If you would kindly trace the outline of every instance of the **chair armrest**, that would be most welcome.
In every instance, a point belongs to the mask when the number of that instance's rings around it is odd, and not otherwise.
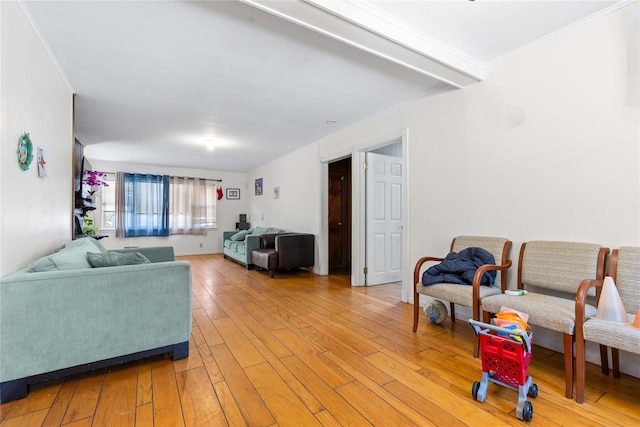
[[[247,235],[245,239],[245,253],[247,264],[253,264],[251,252],[256,249],[260,249],[260,239],[261,235]]]
[[[585,309],[586,301],[590,288],[594,287],[599,288],[603,287],[604,280],[585,279],[580,284],[576,295],[575,306],[575,319],[576,337],[582,337],[582,326],[585,321]]]
[[[473,319],[479,319],[480,311],[480,285],[483,275],[488,271],[493,270],[502,271],[506,270],[511,267],[512,263],[510,259],[506,264],[501,265],[489,264],[485,264],[479,267],[476,272],[473,280],[472,287]],[[501,281],[501,291],[503,294],[506,288],[506,283],[503,281]]]
[[[474,288],[480,286],[481,278],[486,272],[491,270],[502,271],[509,269],[512,265],[512,261],[508,260],[506,264],[501,265],[487,264],[480,266],[477,270],[474,276],[473,283]],[[501,291],[503,294],[506,289],[506,283],[501,282]],[[475,295],[475,289],[474,292]]]
[[[420,281],[420,271],[423,264],[430,261],[435,261],[440,262],[444,260],[444,258],[427,256],[428,257],[423,257],[418,260],[414,269],[414,293],[415,295],[417,283],[421,282]]]

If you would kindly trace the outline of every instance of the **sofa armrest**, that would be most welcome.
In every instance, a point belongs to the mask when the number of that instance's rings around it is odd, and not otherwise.
[[[245,241],[245,252],[248,266],[253,264],[251,252],[256,249],[260,249],[260,241],[261,235],[250,235],[252,234],[246,236]]]
[[[166,262],[175,261],[174,247],[170,246],[159,246],[155,247],[148,247],[130,248],[114,250],[110,250],[109,252],[127,253],[128,252],[138,252],[143,255],[153,263],[160,262]]]
[[[222,241],[223,247],[225,241],[230,239],[231,237],[232,236],[238,232],[237,230],[232,230],[234,231],[223,231],[222,236]]]
[[[313,234],[301,233],[287,233],[285,234],[277,235],[275,239],[275,248],[278,253],[278,267],[281,269],[303,267],[313,267],[315,263],[315,237]]]

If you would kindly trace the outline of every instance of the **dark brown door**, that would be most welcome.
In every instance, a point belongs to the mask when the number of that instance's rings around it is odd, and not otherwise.
[[[329,270],[330,274],[351,274],[351,158],[346,158],[329,164],[328,206],[329,244]]]

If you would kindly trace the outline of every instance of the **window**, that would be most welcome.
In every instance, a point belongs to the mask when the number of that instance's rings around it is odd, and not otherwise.
[[[216,228],[217,181],[191,178],[181,178],[171,177],[166,185],[168,189],[167,203],[165,207],[168,213],[168,234],[162,234],[162,226],[150,225],[150,231],[141,231],[147,229],[147,224],[155,224],[162,217],[157,211],[158,207],[151,209],[149,202],[152,195],[161,192],[164,185],[163,176],[138,174],[123,174],[122,186],[124,190],[120,223],[129,225],[127,231],[122,226],[122,234],[118,237],[129,237],[151,235],[186,234],[203,234],[207,228]],[[100,228],[104,230],[116,230],[119,215],[116,200],[117,186],[115,174],[108,174],[106,180],[109,186],[101,188],[101,200],[99,216],[101,220]],[[163,178],[153,183],[148,182],[151,176]],[[136,176],[145,178],[134,179]]]
[[[212,181],[207,181],[205,189],[206,189],[206,224],[207,228],[215,228],[216,226],[217,195],[217,187],[216,182]]]
[[[170,234],[205,234],[207,227],[211,224],[215,225],[215,186],[207,185],[207,181],[198,178],[176,177],[171,177],[170,184],[170,217],[169,221],[170,225]],[[210,191],[212,187],[214,191]]]
[[[116,189],[115,180],[113,174],[108,174],[105,180],[108,185],[101,188],[101,201],[102,199],[101,208],[101,224],[100,228],[104,230],[115,230],[116,213],[115,206],[115,199]]]
[[[169,232],[169,175],[136,174],[124,173],[124,181],[123,222],[122,227],[125,237],[150,236],[167,236]]]

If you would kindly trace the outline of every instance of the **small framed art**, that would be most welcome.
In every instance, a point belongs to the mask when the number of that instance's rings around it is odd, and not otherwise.
[[[227,188],[226,191],[226,198],[232,200],[239,200],[240,198],[240,189],[238,188]]]
[[[263,178],[259,178],[255,180],[255,194],[256,196],[264,194],[263,193]]]

